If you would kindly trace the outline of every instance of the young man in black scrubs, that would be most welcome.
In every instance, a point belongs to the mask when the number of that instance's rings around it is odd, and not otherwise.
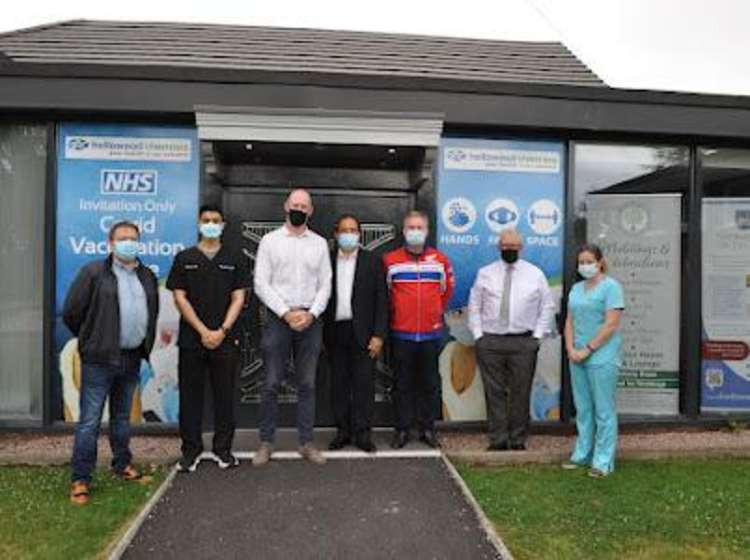
[[[232,253],[221,244],[221,236],[225,225],[222,211],[217,206],[202,206],[199,213],[200,240],[198,244],[181,252],[176,256],[167,281],[167,288],[173,291],[174,299],[181,316],[178,344],[179,348],[178,370],[180,399],[179,424],[182,441],[182,458],[177,466],[180,472],[194,472],[203,450],[202,425],[205,379],[209,377],[213,393],[214,421],[213,452],[221,469],[239,465],[231,450],[235,427],[234,409],[235,381],[239,360],[239,338],[234,326],[243,306],[245,293],[250,284],[248,261],[244,255]]]

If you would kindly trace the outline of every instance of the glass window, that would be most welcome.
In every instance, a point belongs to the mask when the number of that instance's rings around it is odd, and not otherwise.
[[[47,156],[47,127],[42,125],[2,124],[0,128],[0,241],[0,419],[22,420],[41,419],[43,398],[43,287],[45,191]]]
[[[688,147],[575,143],[574,151],[574,245],[590,242],[599,245],[608,264],[608,273],[622,284],[626,298],[626,307],[620,327],[623,337],[623,362],[618,393],[618,411],[624,414],[651,415],[676,415],[679,411],[679,394],[681,363],[680,341],[684,333],[680,318],[684,276],[682,272],[686,225],[686,195],[689,184],[689,152]]]
[[[750,150],[723,148],[701,148],[700,152],[700,174],[703,186],[702,215],[702,278],[701,291],[703,334],[701,375],[701,411],[726,413],[750,411],[750,289]]]

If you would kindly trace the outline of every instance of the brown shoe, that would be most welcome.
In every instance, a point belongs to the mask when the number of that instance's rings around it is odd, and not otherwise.
[[[70,500],[72,504],[81,506],[87,504],[90,499],[90,484],[81,480],[75,481],[71,484],[70,495]]]
[[[258,467],[266,465],[270,461],[272,449],[270,443],[262,442],[252,461],[253,466]]]
[[[315,464],[321,465],[326,463],[327,461],[320,451],[310,443],[306,443],[305,445],[299,447],[299,452],[302,457]]]
[[[127,466],[123,469],[118,471],[114,471],[112,472],[122,480],[127,481],[134,481],[139,480],[142,476],[140,472],[131,464]]]

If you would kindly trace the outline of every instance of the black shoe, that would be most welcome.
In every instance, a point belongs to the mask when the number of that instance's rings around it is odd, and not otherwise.
[[[227,451],[219,454],[215,453],[216,458],[218,466],[222,469],[226,469],[233,468],[239,466],[239,461],[231,452]]]
[[[370,433],[360,434],[356,439],[356,446],[363,451],[367,453],[374,453],[377,449],[371,440]]]
[[[181,473],[190,473],[195,472],[199,463],[201,459],[201,454],[199,453],[193,456],[183,456],[179,461],[177,465],[177,471]]]
[[[521,442],[522,443],[512,443],[509,447],[513,450],[519,451],[526,450],[526,444]]]
[[[394,434],[391,443],[391,447],[395,449],[400,449],[407,445],[410,439],[408,431],[404,430],[397,430]]]
[[[435,432],[431,430],[426,431],[421,433],[419,439],[419,441],[434,449],[440,448],[440,443]]]
[[[486,451],[490,452],[501,451],[506,451],[510,449],[509,444],[506,442],[502,443],[491,443],[486,449]]]
[[[338,432],[334,439],[329,443],[328,450],[339,450],[351,443],[350,435],[340,432]]]

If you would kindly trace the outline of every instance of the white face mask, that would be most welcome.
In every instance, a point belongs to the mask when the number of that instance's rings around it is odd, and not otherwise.
[[[590,279],[595,277],[599,272],[599,266],[595,263],[588,264],[579,264],[577,269],[579,274],[586,279]]]
[[[409,229],[404,233],[405,239],[407,244],[411,246],[420,246],[425,244],[427,233],[425,230],[413,229]]]

